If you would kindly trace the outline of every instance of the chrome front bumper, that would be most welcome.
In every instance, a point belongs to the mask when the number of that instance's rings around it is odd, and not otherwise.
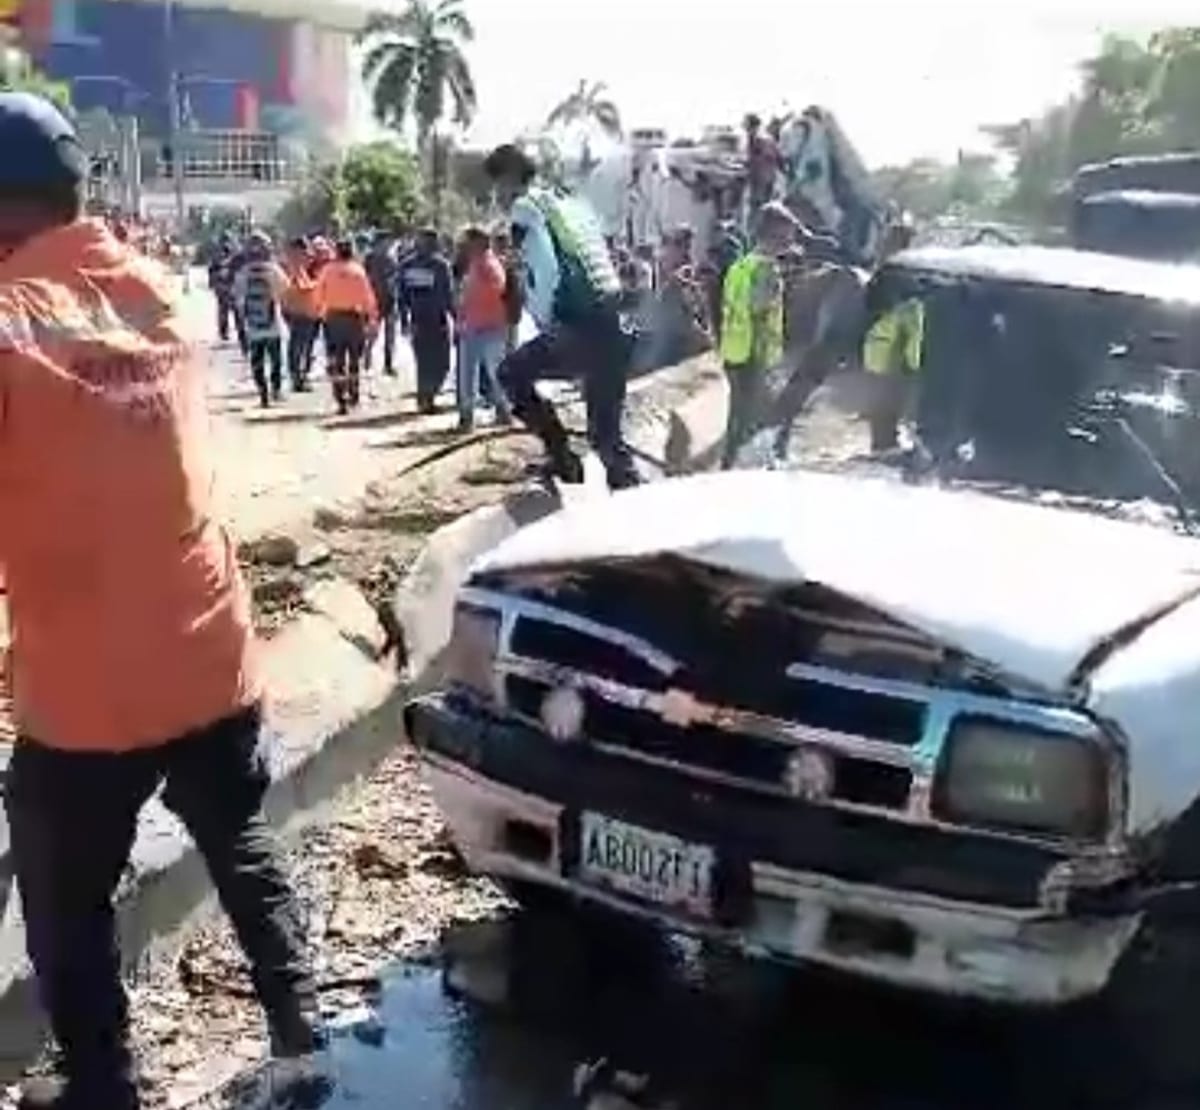
[[[690,920],[665,909],[603,890],[565,874],[559,837],[564,807],[493,782],[464,764],[428,751],[424,756],[427,777],[457,844],[474,872],[552,888],[679,931],[710,936],[752,957],[819,965],[907,989],[1021,1005],[1055,1005],[1092,995],[1104,988],[1117,961],[1139,926],[1137,914],[1090,920],[1038,918],[1030,913],[859,884],[760,862],[751,863],[752,891],[748,924],[733,928]],[[902,950],[861,937],[886,937],[890,929],[909,938]],[[866,923],[869,927],[852,942],[835,923]],[[532,833],[538,851],[527,850]]]

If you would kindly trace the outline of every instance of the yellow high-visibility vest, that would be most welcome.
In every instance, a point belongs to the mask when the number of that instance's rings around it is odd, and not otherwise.
[[[917,373],[922,366],[926,315],[923,301],[912,297],[896,305],[881,315],[869,329],[863,345],[863,365],[868,371],[879,374],[902,373]]]
[[[764,366],[771,366],[782,360],[784,343],[784,309],[782,292],[770,307],[763,324],[765,331],[756,346],[755,323],[752,300],[754,286],[762,267],[773,267],[773,260],[752,251],[738,260],[728,269],[723,286],[722,322],[720,353],[725,365],[736,366],[749,364],[759,351]]]

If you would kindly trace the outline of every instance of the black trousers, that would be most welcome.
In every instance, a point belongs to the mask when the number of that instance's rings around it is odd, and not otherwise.
[[[261,712],[255,707],[149,750],[117,754],[63,752],[22,737],[15,745],[5,787],[15,869],[25,917],[27,949],[63,1060],[69,1092],[104,1110],[127,1110],[138,1105],[130,1050],[127,1002],[122,984],[112,899],[134,843],[139,810],[164,781],[163,802],[180,817],[198,847],[248,960],[254,988],[266,1012],[276,1052],[289,1056],[313,1050],[316,992],[306,948],[304,921],[261,808],[270,773],[260,744]]]
[[[272,397],[278,398],[282,388],[282,340],[278,337],[254,339],[249,341],[249,358],[253,378],[263,404],[267,404]]]
[[[725,365],[729,394],[727,421],[722,451],[721,469],[730,469],[734,464],[739,451],[753,435],[763,407],[765,388],[765,374],[763,368],[753,363],[742,365]]]
[[[417,393],[418,406],[423,412],[432,410],[437,396],[441,391],[449,374],[451,359],[451,339],[448,327],[443,324],[423,324],[414,320],[412,328],[411,341],[416,365]]]
[[[306,388],[311,372],[313,353],[320,321],[310,317],[290,315],[287,320],[288,326],[288,336],[286,357],[288,373],[293,389],[300,390]]]
[[[366,343],[367,321],[361,314],[350,312],[330,312],[325,319],[326,348],[328,363],[328,375],[331,382],[335,402],[342,413],[350,407],[358,404],[359,397],[361,366]]]
[[[243,318],[231,293],[216,294],[217,320],[218,335],[221,342],[229,340],[229,324],[232,319],[238,344],[243,353],[247,353],[248,347]]]
[[[631,347],[616,313],[602,312],[575,325],[554,327],[512,351],[500,366],[499,379],[510,400],[513,413],[541,440],[552,463],[559,467],[571,455],[567,435],[552,403],[535,388],[541,380],[580,380],[584,394],[589,442],[606,468],[611,489],[638,483],[637,472],[621,431]]]
[[[395,306],[379,298],[380,328],[383,345],[383,368],[386,375],[394,375],[394,356],[397,325],[397,316]],[[372,340],[367,346],[363,361],[364,368],[370,370],[376,341]]]

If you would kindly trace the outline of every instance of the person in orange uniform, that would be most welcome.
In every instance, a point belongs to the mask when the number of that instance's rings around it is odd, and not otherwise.
[[[344,414],[359,403],[360,371],[368,336],[378,323],[378,306],[366,269],[355,259],[353,245],[348,239],[338,242],[336,259],[323,267],[318,280],[316,298],[325,328],[329,375],[339,413]]]
[[[248,598],[230,538],[216,517],[202,362],[185,340],[175,287],[164,269],[80,213],[87,160],[71,125],[49,102],[30,94],[4,92],[0,102],[0,322],[0,585],[7,592],[11,630],[11,686],[17,736],[4,786],[13,861],[24,914],[28,952],[61,1054],[63,1077],[26,1090],[21,1104],[72,1110],[135,1110],[139,1101],[111,900],[130,857],[140,809],[164,782],[163,799],[188,828],[233,922],[266,1015],[281,1073],[307,1083],[320,1036],[302,915],[261,808],[270,776],[263,741],[263,687]]]
[[[304,238],[297,238],[290,244],[284,258],[284,269],[290,283],[284,297],[284,312],[288,327],[287,366],[293,389],[299,393],[309,390],[313,352],[320,323],[320,310],[317,298],[317,277],[309,245]]]

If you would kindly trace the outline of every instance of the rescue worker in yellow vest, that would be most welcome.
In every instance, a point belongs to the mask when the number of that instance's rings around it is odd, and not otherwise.
[[[892,305],[875,320],[868,330],[862,346],[862,361],[864,369],[873,374],[875,387],[870,404],[871,449],[873,453],[893,452],[899,445],[899,425],[910,415],[915,403],[918,374],[923,362],[926,327],[926,311],[922,300],[910,298]],[[890,223],[885,230],[880,250],[881,263],[912,245],[915,230],[911,217],[906,213]]]
[[[738,452],[753,433],[763,399],[767,372],[782,361],[784,353],[784,288],[779,258],[794,242],[801,223],[780,201],[765,204],[757,213],[754,243],[750,251],[732,264],[724,278],[720,351],[729,386],[729,405],[721,468],[732,468]]]
[[[876,377],[870,416],[871,451],[877,453],[895,450],[899,444],[899,426],[912,410],[924,352],[926,325],[926,309],[921,299],[911,298],[893,305],[876,320],[867,332],[863,347],[863,366]]]

